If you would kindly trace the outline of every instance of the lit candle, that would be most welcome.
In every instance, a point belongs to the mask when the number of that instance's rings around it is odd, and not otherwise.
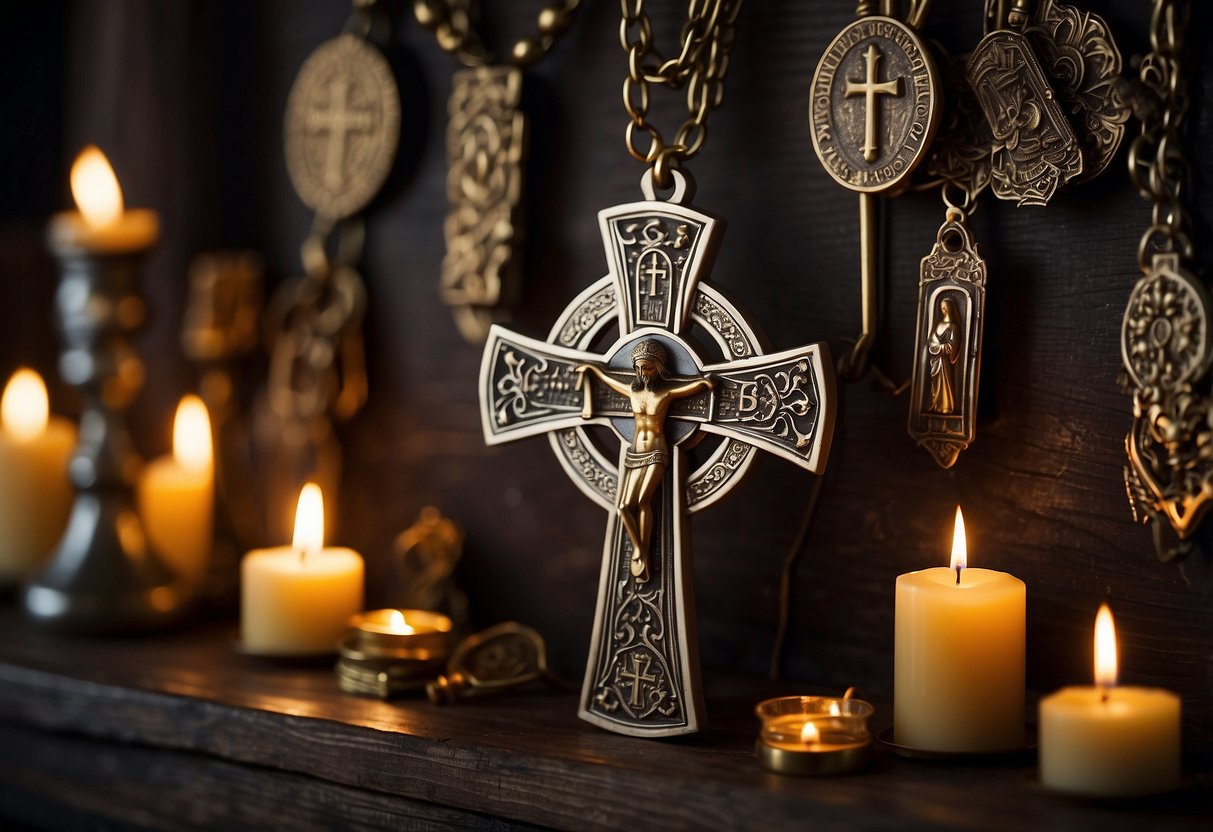
[[[143,209],[125,210],[121,187],[105,155],[97,147],[89,145],[79,154],[71,170],[71,190],[79,211],[62,212],[53,216],[47,233],[52,251],[63,253],[78,250],[99,254],[127,252],[149,248],[158,237],[158,219],[155,212]]]
[[[148,541],[164,562],[195,589],[201,586],[210,563],[213,545],[214,477],[212,434],[208,412],[201,398],[188,394],[180,402],[174,420],[172,454],[155,459],[146,466],[138,486],[138,509]]]
[[[1176,789],[1180,784],[1181,708],[1180,698],[1167,690],[1135,687],[1116,687],[1118,672],[1114,625],[1110,609],[1104,603],[1097,614],[1095,633],[1095,686],[1064,688],[1039,702],[1041,781],[1050,788],[1089,796],[1128,797],[1159,793]]]
[[[335,653],[338,642],[348,629],[351,618],[361,610],[363,595],[363,561],[358,553],[349,548],[323,547],[324,508],[319,486],[309,482],[302,490],[297,505],[293,545],[252,551],[245,556],[242,566],[241,633],[243,651],[252,654],[285,656]]]
[[[979,753],[1013,750],[1024,746],[1025,583],[1011,575],[993,570],[969,568],[963,518],[957,507],[951,565],[899,575],[896,582],[895,623],[894,736],[897,744],[913,749],[940,752]]]
[[[368,657],[419,660],[445,659],[448,651],[452,620],[443,614],[420,610],[383,609],[362,613],[352,622],[354,627],[353,638],[347,641],[350,648]]]
[[[76,440],[76,428],[66,419],[50,416],[47,390],[40,375],[31,369],[18,369],[9,381],[0,400],[0,564],[0,584],[14,584],[28,576],[57,543],[66,525],[73,497],[68,475],[68,462]]]
[[[874,710],[870,703],[852,697],[850,689],[843,698],[812,696],[791,696],[765,700],[756,707],[755,712],[762,724],[755,751],[762,765],[775,773],[800,775],[820,775],[845,773],[862,767],[870,754],[871,740],[867,722]]]

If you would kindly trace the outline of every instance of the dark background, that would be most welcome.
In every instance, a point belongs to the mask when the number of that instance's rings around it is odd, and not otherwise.
[[[1121,475],[1131,401],[1118,389],[1120,320],[1137,271],[1135,250],[1150,213],[1127,179],[1123,150],[1111,169],[1095,183],[1064,189],[1048,208],[1017,209],[986,194],[971,224],[991,274],[978,440],[950,471],[942,470],[905,435],[906,400],[890,398],[866,382],[840,386],[839,422],[818,508],[797,573],[784,671],[793,678],[887,690],[892,677],[893,585],[898,573],[946,563],[955,504],[967,514],[972,565],[1010,571],[1028,583],[1028,682],[1039,691],[1090,681],[1092,625],[1099,602],[1108,599],[1117,617],[1123,682],[1170,687],[1183,695],[1188,747],[1207,750],[1213,741],[1213,574],[1209,525],[1187,561],[1165,566],[1155,557],[1148,530],[1131,523]],[[96,142],[110,155],[131,205],[158,209],[164,233],[145,275],[155,319],[139,340],[149,364],[147,384],[133,414],[137,443],[147,456],[167,451],[172,408],[196,377],[178,347],[188,262],[203,249],[250,247],[265,255],[270,284],[295,274],[310,215],[289,186],[281,149],[282,114],[292,77],[311,50],[341,30],[350,6],[337,0],[280,2],[109,2],[0,3],[0,77],[6,78],[0,120],[0,375],[28,362],[48,376],[55,410],[76,412],[75,395],[55,379],[54,268],[40,243],[47,215],[68,205],[67,170],[81,145]],[[557,668],[579,677],[592,623],[604,518],[568,481],[541,439],[486,450],[481,438],[475,386],[481,353],[460,338],[437,292],[443,244],[445,109],[455,59],[442,53],[400,2],[392,4],[405,133],[395,181],[370,210],[364,272],[371,301],[365,326],[370,378],[370,404],[341,431],[346,457],[335,540],[367,555],[371,601],[391,601],[390,541],[431,503],[467,528],[466,554],[458,575],[480,625],[513,617],[545,633]],[[728,230],[711,280],[741,302],[777,350],[822,338],[840,355],[859,324],[857,198],[831,182],[813,155],[806,119],[808,81],[825,46],[854,13],[849,2],[751,0],[742,11],[723,109],[712,115],[706,149],[690,166],[700,185],[695,206],[727,218]],[[565,302],[606,271],[595,214],[603,207],[639,198],[641,167],[626,154],[620,89],[627,64],[618,40],[618,4],[589,0],[570,33],[526,79],[532,133],[525,302],[516,328],[542,337]],[[709,670],[765,674],[775,637],[780,568],[804,515],[813,477],[783,462],[766,459],[728,501],[695,517],[695,578],[703,662]],[[928,252],[944,213],[936,191],[899,197],[885,211],[888,260],[878,361],[897,380],[909,376],[919,259]],[[1209,266],[1213,163],[1194,152],[1211,136],[1209,11],[1198,1],[1192,30],[1193,106],[1189,116],[1198,265]],[[980,36],[979,2],[937,2],[926,32],[953,52],[969,51]],[[1149,4],[1138,0],[1087,0],[1111,24],[1126,60],[1148,46]],[[492,42],[507,44],[533,30],[540,2],[488,2]],[[682,96],[655,91],[655,121],[668,138],[682,119]],[[658,43],[671,50],[682,3],[652,2]]]

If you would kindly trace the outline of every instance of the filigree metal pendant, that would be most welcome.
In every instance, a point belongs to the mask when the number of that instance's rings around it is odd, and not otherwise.
[[[1083,156],[1076,137],[1059,105],[1027,38],[1019,32],[1003,29],[986,34],[968,60],[968,77],[995,138],[992,174],[992,189],[999,198],[1016,201],[1020,205],[1046,205],[1059,186],[1083,173]]]
[[[521,204],[526,123],[520,107],[522,71],[508,66],[479,66],[454,74],[447,132],[448,175],[447,190],[450,206],[445,226],[446,252],[443,262],[441,289],[443,300],[451,306],[462,334],[469,342],[483,343],[490,325],[502,316],[501,309],[512,304],[518,289],[516,252],[521,240]]]
[[[952,467],[959,454],[974,440],[987,270],[968,229],[959,219],[950,216],[939,231],[932,251],[921,260],[917,335],[908,427],[909,434],[944,468]]]
[[[401,112],[398,89],[390,67],[379,51],[354,34],[343,34],[319,46],[302,66],[289,95],[285,118],[285,155],[290,179],[301,200],[318,213],[335,221],[357,213],[375,197],[390,173],[399,141]]]
[[[1051,0],[1038,0],[1031,23],[1025,32],[1064,110],[1072,116],[1071,125],[1079,138],[1084,160],[1083,170],[1076,181],[1085,181],[1096,177],[1108,166],[1120,145],[1131,110],[1114,89],[1121,75],[1122,59],[1109,27],[1101,17]]]
[[[486,444],[545,434],[567,474],[584,493],[608,512],[596,617],[579,710],[580,717],[614,732],[639,736],[670,736],[698,731],[704,720],[693,613],[687,515],[714,503],[738,484],[760,447],[811,471],[822,471],[827,456],[835,409],[832,367],[825,344],[814,344],[774,354],[762,354],[757,334],[731,303],[704,280],[723,229],[718,220],[682,204],[687,184],[679,171],[671,202],[654,199],[651,170],[644,179],[645,200],[606,209],[598,216],[611,272],[572,301],[542,342],[493,325],[482,358],[480,385],[482,423]],[[701,432],[720,436],[719,443],[693,471],[685,448]],[[613,321],[620,333],[604,351],[594,350]],[[612,432],[605,446],[590,436],[589,424]],[[703,329],[707,337],[693,341],[687,337],[694,324]]]
[[[1179,264],[1178,254],[1155,254],[1149,272],[1139,280],[1130,297],[1122,328],[1122,358],[1134,391],[1134,422],[1125,444],[1130,465],[1125,470],[1131,505],[1138,520],[1164,515],[1182,541],[1191,536],[1213,500],[1213,409],[1208,395],[1193,388],[1204,377],[1213,361],[1213,351],[1210,347],[1210,314],[1213,305],[1205,288]]]

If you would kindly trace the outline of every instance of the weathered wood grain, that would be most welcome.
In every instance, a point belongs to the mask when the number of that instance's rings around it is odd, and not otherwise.
[[[485,814],[516,822],[570,829],[669,828],[776,828],[808,822],[822,829],[937,827],[946,828],[1131,830],[1148,821],[1152,828],[1181,830],[1213,813],[1210,774],[1194,774],[1180,794],[1131,804],[1103,805],[1062,799],[1040,788],[1032,766],[940,766],[913,763],[882,755],[864,775],[823,780],[783,778],[763,772],[751,753],[757,722],[751,711],[758,698],[787,691],[787,687],[722,678],[709,679],[708,698],[713,727],[701,736],[673,742],[639,741],[602,732],[574,718],[573,696],[535,691],[461,706],[441,707],[414,700],[386,703],[340,694],[328,668],[301,669],[255,662],[231,654],[229,632],[217,629],[144,640],[68,641],[33,634],[9,613],[0,614],[0,784],[0,813],[40,823],[43,816],[16,811],[22,794],[53,817],[97,815],[150,826],[214,827],[219,820],[257,826],[280,804],[283,827],[308,828],[317,825],[368,827],[410,822],[480,824]],[[218,793],[228,793],[222,806],[212,804]]]

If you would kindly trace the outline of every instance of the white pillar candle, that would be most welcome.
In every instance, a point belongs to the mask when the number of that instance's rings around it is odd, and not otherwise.
[[[991,570],[968,568],[963,518],[957,507],[951,568],[938,567],[900,575],[896,582],[895,625],[894,736],[897,744],[916,749],[939,752],[980,753],[1013,750],[1024,746],[1024,692],[1026,585],[1013,575]]]
[[[248,552],[242,565],[241,631],[242,648],[245,653],[282,656],[334,653],[338,641],[349,628],[352,617],[361,611],[363,596],[363,562],[359,553],[347,548],[323,547],[323,500],[319,487],[309,482],[302,490],[297,507],[293,545]]]
[[[1039,708],[1041,781],[1049,788],[1077,794],[1101,797],[1129,797],[1159,793],[1179,788],[1181,765],[1181,702],[1175,694],[1161,689],[1117,686],[1117,660],[1114,627],[1110,610],[1105,603],[1097,616],[1095,642],[1095,686],[1067,687],[1043,699]]]
[[[146,466],[138,486],[138,509],[148,542],[166,564],[196,590],[203,583],[211,560],[213,545],[214,491],[213,445],[209,415],[201,398],[188,394],[180,401],[174,421],[172,454],[155,459]]]
[[[10,379],[0,400],[0,568],[0,584],[18,583],[33,571],[58,542],[66,526],[73,498],[73,492],[68,475],[68,463],[76,442],[76,429],[67,419],[50,416],[47,392],[41,376],[29,369],[19,369]]]

